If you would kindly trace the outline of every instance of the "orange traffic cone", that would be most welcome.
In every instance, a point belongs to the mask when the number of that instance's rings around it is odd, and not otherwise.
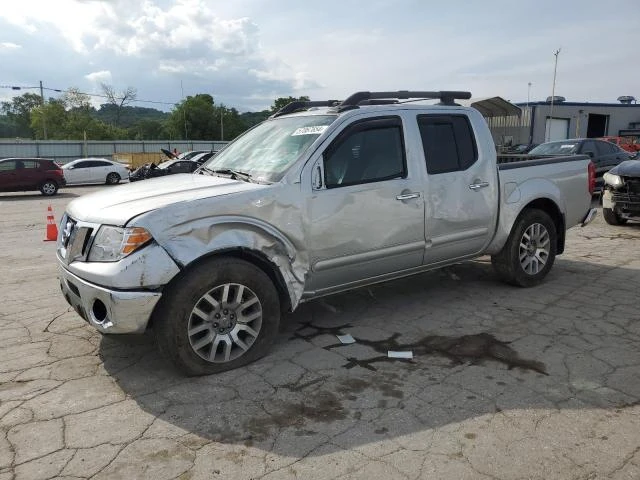
[[[54,218],[53,211],[51,205],[49,205],[47,211],[46,237],[43,241],[56,241],[58,236],[58,229]]]

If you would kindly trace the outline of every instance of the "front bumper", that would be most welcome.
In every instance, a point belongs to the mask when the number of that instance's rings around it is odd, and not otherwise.
[[[102,333],[119,334],[144,332],[148,323],[154,308],[161,296],[161,292],[141,291],[127,291],[113,290],[98,286],[83,280],[65,269],[63,265],[59,263],[60,284],[62,292],[68,302],[81,317]]]
[[[628,191],[614,190],[607,189],[604,190],[602,197],[602,202],[603,208],[608,208],[616,211],[616,212],[620,217],[628,219],[635,219],[640,218],[640,193]]]

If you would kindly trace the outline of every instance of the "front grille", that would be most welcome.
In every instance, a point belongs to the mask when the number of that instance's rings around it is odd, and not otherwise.
[[[634,178],[624,177],[624,182],[626,189],[627,193],[640,195],[640,179],[638,178]]]
[[[78,221],[65,214],[61,222],[61,228],[62,230],[58,247],[58,251],[61,258],[68,264],[74,261],[85,261],[89,251],[94,232],[97,232],[97,225],[90,224]]]

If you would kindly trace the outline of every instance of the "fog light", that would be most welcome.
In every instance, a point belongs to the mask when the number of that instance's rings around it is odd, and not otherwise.
[[[92,309],[92,313],[93,317],[98,323],[102,323],[107,317],[107,309],[104,303],[101,300],[97,299],[93,301]]]

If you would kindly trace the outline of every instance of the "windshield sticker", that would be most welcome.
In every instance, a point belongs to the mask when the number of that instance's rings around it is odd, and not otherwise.
[[[311,135],[319,135],[325,131],[329,127],[325,125],[321,125],[319,126],[315,126],[301,127],[295,130],[290,136]]]
[[[561,145],[560,148],[563,149],[570,149],[575,147],[575,144],[564,144],[566,145]]]

